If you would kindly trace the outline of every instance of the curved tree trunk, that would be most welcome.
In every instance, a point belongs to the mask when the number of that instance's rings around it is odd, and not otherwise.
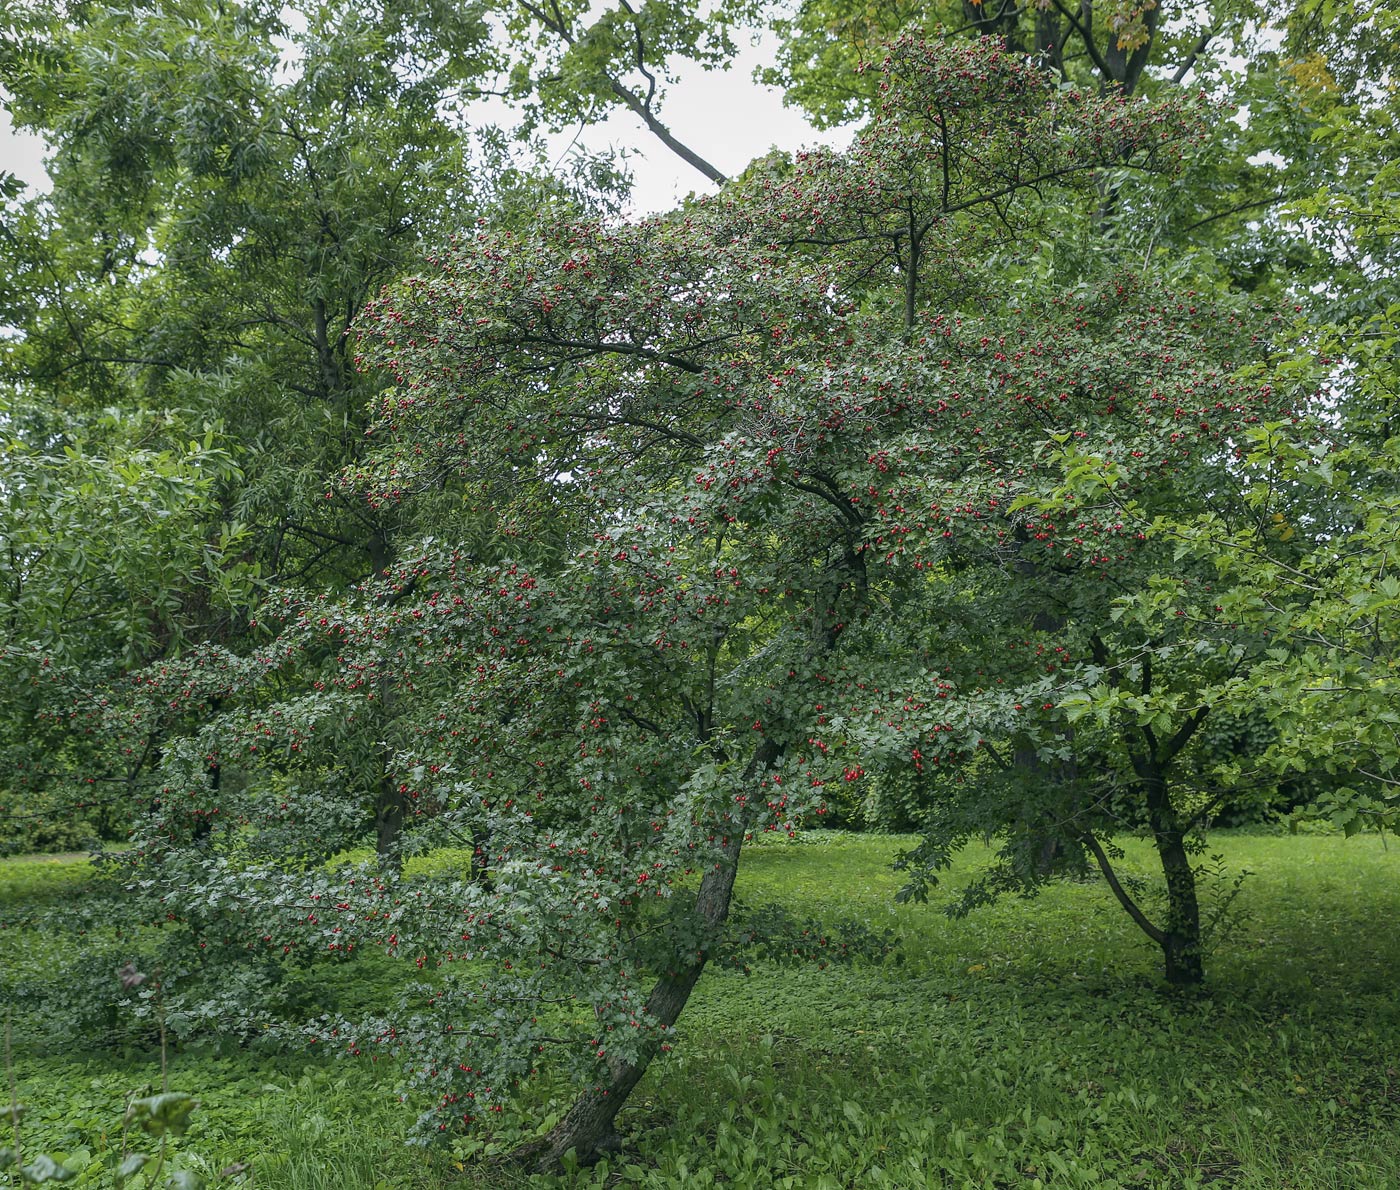
[[[653,1042],[632,1061],[609,1062],[609,1079],[582,1093],[564,1116],[547,1134],[517,1149],[510,1157],[543,1173],[557,1172],[565,1155],[572,1149],[581,1163],[590,1164],[619,1145],[613,1122],[654,1058],[660,1044]],[[737,819],[722,846],[719,857],[701,880],[693,912],[702,937],[713,937],[727,920],[746,829],[745,820]],[[648,1017],[669,1029],[678,1020],[707,963],[708,947],[699,950],[675,971],[660,976],[649,995],[645,1010]],[[766,739],[748,766],[748,773],[753,776],[771,766],[781,753],[781,746]]]

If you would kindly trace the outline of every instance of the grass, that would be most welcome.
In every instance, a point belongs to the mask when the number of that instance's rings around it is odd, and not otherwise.
[[[1157,957],[1098,882],[1055,884],[1034,902],[1012,900],[953,922],[930,906],[894,906],[890,859],[907,840],[829,835],[749,851],[739,889],[746,901],[780,900],[804,914],[856,917],[899,934],[903,961],[884,965],[707,973],[682,1023],[677,1055],[648,1074],[622,1118],[627,1147],[602,1165],[554,1180],[523,1177],[478,1160],[521,1140],[520,1130],[458,1138],[453,1149],[425,1152],[400,1142],[412,1111],[395,1100],[393,1070],[243,1052],[175,1054],[171,1083],[195,1090],[204,1102],[179,1160],[212,1171],[237,1160],[251,1163],[257,1186],[293,1189],[466,1186],[1036,1187],[1387,1188],[1400,1187],[1400,854],[1375,839],[1224,834],[1213,841],[1226,871],[1212,895],[1228,890],[1232,870],[1250,869],[1200,995],[1170,994],[1159,981]],[[159,1079],[149,1054],[97,1053],[79,1060],[21,1050],[15,1069],[34,1113],[24,1121],[28,1146],[100,1155],[129,1092]],[[82,864],[0,863],[0,916],[13,921],[29,901],[71,894]],[[563,1089],[537,1086],[530,1108],[537,1128],[566,1106]],[[1127,840],[1127,863],[1150,875],[1152,859],[1142,844]],[[950,890],[988,855],[976,847],[961,856]]]

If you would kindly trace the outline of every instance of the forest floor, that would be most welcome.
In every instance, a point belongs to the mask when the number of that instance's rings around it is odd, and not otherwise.
[[[441,1186],[868,1187],[1023,1187],[1392,1190],[1400,1183],[1400,854],[1377,838],[1226,832],[1211,838],[1219,874],[1207,882],[1207,904],[1223,900],[1241,869],[1250,871],[1216,932],[1204,991],[1173,993],[1161,982],[1158,956],[1097,880],[1056,882],[1035,900],[1010,899],[956,921],[939,911],[991,852],[969,847],[929,905],[894,905],[893,856],[912,839],[824,834],[755,847],[746,854],[738,893],[749,904],[778,900],[799,914],[854,919],[896,933],[899,954],[883,963],[708,972],[681,1023],[675,1055],[650,1071],[620,1119],[625,1147],[597,1168],[533,1180],[491,1162],[563,1111],[565,1089],[542,1085],[531,1090],[532,1121],[452,1138],[438,1150],[407,1147],[402,1138],[416,1111],[396,1097],[397,1071],[361,1063],[195,1042],[171,1054],[170,1083],[202,1100],[172,1163],[216,1183],[288,1190],[407,1190]],[[16,1017],[13,1064],[27,1156],[45,1150],[84,1170],[73,1186],[111,1186],[103,1161],[120,1150],[124,1103],[159,1084],[159,1061],[148,1032],[55,1042],[39,1015]],[[32,909],[78,895],[88,874],[85,856],[0,861],[0,979],[38,979]],[[1141,840],[1123,840],[1128,868],[1150,877],[1152,852]],[[366,965],[366,999],[384,973]],[[71,964],[55,957],[53,979],[67,979]],[[217,1172],[236,1163],[249,1168],[218,1182]]]

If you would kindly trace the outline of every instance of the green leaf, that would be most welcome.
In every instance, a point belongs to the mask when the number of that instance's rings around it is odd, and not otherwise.
[[[67,1182],[77,1177],[77,1172],[62,1165],[46,1154],[40,1154],[27,1165],[20,1168],[21,1179],[26,1183]]]
[[[117,1167],[115,1172],[119,1181],[128,1179],[138,1174],[150,1159],[147,1154],[139,1153],[131,1153],[126,1156]]]
[[[199,1106],[199,1101],[189,1095],[178,1092],[171,1092],[136,1100],[129,1105],[126,1115],[126,1124],[136,1123],[150,1135],[159,1136],[167,1134],[179,1136],[187,1130],[191,1113]]]

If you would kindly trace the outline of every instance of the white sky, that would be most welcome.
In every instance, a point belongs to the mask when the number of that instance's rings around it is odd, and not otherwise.
[[[764,47],[742,46],[728,71],[707,73],[694,67],[681,71],[681,81],[669,88],[659,108],[660,117],[676,138],[730,177],[741,171],[750,161],[774,148],[795,149],[819,143],[844,145],[850,140],[850,131],[817,133],[798,110],[784,107],[778,89],[758,85],[752,78],[755,68],[770,63],[772,39]],[[635,178],[633,205],[637,214],[665,210],[693,191],[706,192],[715,189],[705,177],[665,148],[630,111],[618,107],[603,124],[585,130],[578,141],[589,148],[620,147],[637,152],[629,159]],[[574,137],[572,130],[551,139],[556,152],[562,151]]]
[[[728,71],[709,73],[693,69],[682,73],[682,80],[670,88],[659,112],[675,136],[729,176],[774,146],[793,149],[818,142],[844,143],[849,134],[817,134],[798,111],[784,108],[778,90],[757,85],[751,78],[755,67],[766,63],[765,49],[743,46]],[[629,160],[635,176],[634,207],[638,214],[666,209],[692,191],[706,191],[713,188],[704,177],[661,145],[632,113],[618,108],[605,123],[583,131],[578,143],[597,150],[610,145],[636,150]],[[0,105],[0,168],[14,173],[32,185],[47,189],[47,176],[42,168],[43,142],[35,137],[15,134],[8,112]],[[573,138],[573,129],[550,140],[555,153],[562,153]],[[503,110],[497,109],[488,118],[503,120]]]
[[[15,133],[8,109],[0,99],[0,169],[15,174],[33,186],[39,186],[47,189],[47,177],[42,164],[44,144],[39,138]]]

